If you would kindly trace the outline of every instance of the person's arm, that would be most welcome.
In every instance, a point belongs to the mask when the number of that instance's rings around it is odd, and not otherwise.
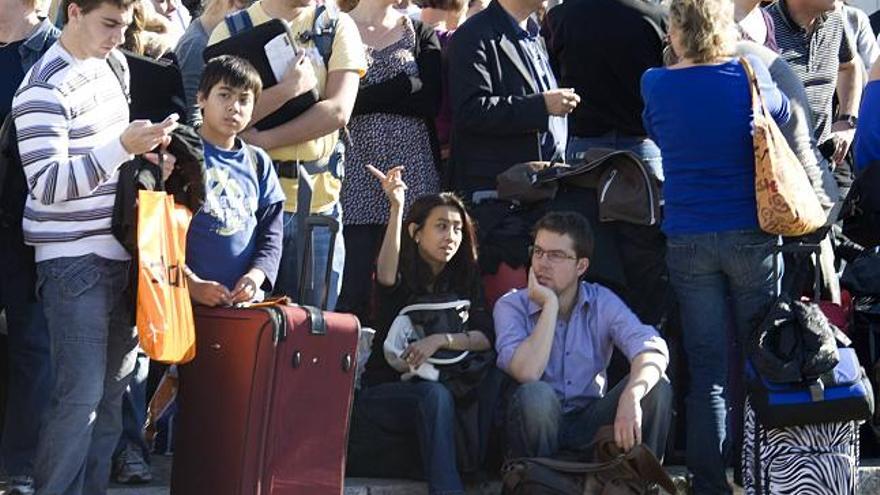
[[[197,97],[198,87],[205,64],[202,57],[204,46],[197,44],[195,37],[184,37],[178,44],[174,52],[178,58],[185,98],[187,107],[186,112],[186,122],[192,124],[192,123],[201,122],[201,112],[197,105]],[[189,29],[196,29],[198,26],[194,26]]]
[[[232,304],[232,294],[222,283],[202,279],[191,270],[188,266],[184,266],[184,273],[188,280],[187,288],[191,298],[195,303],[210,307]]]
[[[614,434],[616,443],[624,450],[628,450],[642,442],[641,430],[642,426],[642,420],[641,401],[660,380],[668,364],[668,358],[659,352],[648,351],[638,354],[631,362],[629,378],[626,386],[619,399],[614,425]]]
[[[347,125],[357,94],[360,75],[356,70],[339,70],[330,72],[327,77],[325,98],[316,103],[302,114],[292,120],[274,128],[263,131],[258,131],[252,128],[242,133],[241,137],[250,143],[270,150],[275,148],[304,142],[321,137],[336,131]]]
[[[640,402],[650,392],[663,376],[668,365],[669,353],[667,345],[654,328],[643,324],[618,296],[606,289],[601,302],[604,311],[600,314],[599,325],[608,327],[613,342],[630,360],[630,372],[628,382],[619,400],[614,426],[616,444],[626,450],[641,442],[642,411]]]
[[[532,333],[517,346],[507,366],[507,371],[518,383],[528,383],[540,380],[548,364],[553,342],[558,317],[559,307],[558,298],[554,292],[537,281],[534,272],[530,270],[528,290],[529,299],[541,307],[541,311]]]
[[[301,51],[296,58],[288,67],[280,82],[271,87],[264,89],[255,103],[251,123],[255,123],[270,115],[289,101],[315,88],[317,81],[311,61],[305,56],[305,52]]]
[[[812,128],[812,116],[807,97],[803,85],[798,77],[783,58],[775,56],[769,66],[769,71],[778,88],[789,98],[791,115],[787,123],[779,126],[790,147],[800,161],[823,208],[828,211],[834,206],[835,202],[834,198],[838,197],[837,185],[832,176],[830,167],[821,154],[817,147]],[[754,49],[766,52],[771,50],[751,42],[740,42],[741,45],[750,44]]]
[[[788,98],[784,93],[780,91],[767,68],[759,58],[754,56],[746,56],[749,62],[754,71],[760,90],[761,96],[768,111],[778,125],[783,125],[787,123],[790,117],[790,102]]]
[[[255,213],[257,224],[255,232],[255,247],[250,269],[239,278],[231,292],[230,296],[233,303],[252,301],[257,294],[257,289],[262,289],[267,292],[271,290],[276,279],[282,251],[283,225],[283,199],[259,208]]]
[[[276,279],[282,251],[283,225],[283,201],[279,201],[258,209],[255,214],[257,219],[255,247],[251,265],[253,269],[259,269],[264,275],[264,279],[259,288],[270,291],[274,285]]]
[[[412,343],[402,352],[401,357],[411,368],[416,369],[440,349],[482,351],[490,348],[491,344],[485,334],[477,330],[464,333],[433,334]]]
[[[857,44],[859,48],[860,55],[867,66],[868,71],[880,56],[880,47],[877,42],[870,24],[870,20],[867,14],[860,9],[856,9],[858,22],[857,33]]]
[[[857,115],[863,89],[863,84],[858,65],[859,61],[852,57],[849,61],[840,64],[836,89],[839,102],[838,115]],[[837,121],[832,124],[831,130],[835,140],[836,148],[832,160],[837,164],[842,163],[855,137],[855,131],[847,121]]]
[[[880,81],[880,59],[872,67],[868,84],[865,89],[859,112],[859,122],[854,143],[855,170],[857,174],[869,165],[880,160]]]
[[[857,61],[854,59],[848,62],[840,64],[837,83],[837,93],[839,101],[839,114],[855,115],[857,113],[862,91],[862,85],[857,73]]]
[[[529,133],[547,130],[549,114],[543,93],[523,95],[500,94],[500,88],[495,87],[491,72],[495,67],[494,61],[489,60],[485,41],[470,35],[460,29],[452,38],[449,45],[449,68],[450,100],[452,105],[454,125],[461,132],[477,132],[482,134],[505,135]]]
[[[418,47],[416,61],[418,68],[418,76],[409,76],[404,73],[381,83],[361,87],[353,111],[353,115],[372,113],[388,113],[432,119],[438,114],[441,94],[442,50],[437,35],[431,28],[415,21]]]
[[[648,69],[642,76],[640,81],[641,95],[644,105],[642,113],[642,123],[648,137],[658,145],[662,147],[660,140],[653,127],[653,114],[651,92],[657,72],[656,69]]]
[[[389,219],[383,241],[377,259],[376,280],[381,286],[392,287],[397,283],[397,278],[401,243],[402,223],[402,215],[406,186],[402,179],[402,167],[393,167],[386,175],[371,165],[367,165],[369,172],[381,181],[383,189],[390,203]]]
[[[93,148],[86,154],[71,156],[69,148],[69,118],[71,111],[64,99],[56,90],[37,84],[25,86],[14,102],[12,110],[18,134],[18,143],[22,164],[30,192],[42,204],[49,205],[90,195],[113,176],[116,169],[135,155],[143,154],[161,145],[167,145],[170,140],[169,134],[176,126],[176,120],[170,118],[156,125],[144,120],[134,121],[119,135]]]

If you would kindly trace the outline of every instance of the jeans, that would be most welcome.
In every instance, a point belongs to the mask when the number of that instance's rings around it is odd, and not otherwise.
[[[417,438],[425,475],[431,495],[448,495],[465,493],[457,467],[455,436],[455,406],[453,397],[444,384],[430,381],[409,382],[391,382],[366,388],[359,393],[356,405],[359,413],[380,428],[392,434],[405,435]],[[383,438],[376,438],[375,442],[381,442]]]
[[[0,232],[6,239],[0,243],[0,309],[5,309],[7,322],[8,364],[8,379],[6,412],[0,447],[0,470],[11,476],[32,476],[34,459],[42,418],[48,406],[52,384],[49,337],[43,305],[34,298],[34,285],[33,260],[21,259],[31,255],[7,244],[12,238],[4,232]]]
[[[586,137],[570,136],[566,153],[566,162],[571,163],[576,163],[584,152],[591,148],[601,148],[632,151],[642,159],[658,180],[662,182],[664,178],[662,167],[661,151],[653,141],[645,137],[623,135],[614,130],[602,136],[594,137]]]
[[[137,334],[131,323],[129,300],[126,289],[130,262],[109,260],[90,253],[84,256],[53,259],[37,263],[38,290],[43,302],[50,335],[51,355],[55,378],[49,409],[39,440],[37,451],[35,474],[37,495],[100,495],[106,493],[110,475],[111,458],[122,430],[122,396],[133,372],[136,358]]]
[[[331,234],[329,230],[323,227],[315,227],[312,238],[312,275],[311,286],[305,291],[305,300],[299,302],[299,269],[301,261],[297,250],[298,236],[304,234],[298,232],[297,218],[295,213],[284,212],[283,247],[278,276],[275,286],[275,295],[289,295],[296,303],[315,306],[321,306],[325,285],[325,278],[330,246]],[[325,214],[339,221],[340,228],[335,240],[328,297],[325,309],[333,311],[340,292],[345,261],[345,246],[342,231],[341,206],[337,203],[333,210]]]
[[[667,260],[672,284],[678,297],[683,329],[683,342],[690,373],[690,387],[686,401],[687,427],[687,466],[694,475],[695,493],[732,493],[726,481],[725,469],[731,456],[734,441],[728,433],[727,402],[739,393],[728,388],[728,355],[741,360],[741,353],[730,352],[726,329],[735,326],[735,338],[741,345],[764,316],[778,293],[779,270],[775,250],[779,238],[756,230],[668,236]],[[728,300],[732,301],[733,315]]]
[[[119,454],[128,444],[140,449],[144,461],[149,461],[149,450],[144,437],[144,427],[146,419],[147,397],[147,381],[150,365],[149,357],[139,349],[130,384],[123,394],[122,413],[122,421],[123,429],[115,450],[114,456]]]
[[[507,420],[507,437],[510,457],[547,457],[555,455],[559,450],[580,451],[588,450],[600,426],[613,424],[621,394],[628,384],[625,378],[608,392],[605,396],[590,403],[587,407],[563,413],[562,406],[551,385],[547,382],[539,381],[519,385],[515,391],[508,407]],[[667,378],[663,377],[640,402],[643,413],[642,440],[660,459],[663,455],[671,421],[672,403],[672,387]]]

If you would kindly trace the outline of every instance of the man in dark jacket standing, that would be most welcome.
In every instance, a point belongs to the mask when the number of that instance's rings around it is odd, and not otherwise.
[[[600,148],[631,151],[638,155],[656,180],[662,182],[663,176],[660,148],[647,137],[642,121],[643,103],[640,90],[641,75],[649,68],[662,66],[666,21],[665,8],[640,0],[570,0],[550,10],[545,18],[544,31],[551,64],[562,86],[572,87],[584,100],[572,114],[569,122],[570,134],[566,157],[568,163],[580,163],[589,148]],[[665,258],[665,239],[657,225],[647,226],[614,221],[610,226],[622,265],[627,290],[623,295],[634,311],[644,323],[658,325],[669,315],[670,303]]]
[[[542,0],[494,0],[485,10],[473,16],[456,31],[449,48],[449,77],[453,116],[451,181],[454,189],[464,192],[469,200],[473,192],[495,189],[497,175],[514,164],[526,161],[560,159],[564,158],[567,135],[567,115],[577,107],[580,97],[571,89],[560,89],[552,72],[539,28],[532,16],[542,5]]]

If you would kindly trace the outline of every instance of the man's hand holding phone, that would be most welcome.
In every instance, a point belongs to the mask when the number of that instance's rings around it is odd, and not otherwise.
[[[132,121],[122,134],[120,140],[125,150],[132,155],[141,155],[150,151],[158,147],[164,147],[168,145],[170,141],[170,133],[178,126],[179,114],[173,113],[161,122],[155,124],[147,120],[138,120]]]

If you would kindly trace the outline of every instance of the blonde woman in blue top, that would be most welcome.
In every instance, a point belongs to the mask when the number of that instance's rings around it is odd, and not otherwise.
[[[665,200],[663,229],[667,236],[667,261],[671,281],[679,300],[684,334],[683,339],[691,380],[687,398],[687,466],[694,476],[696,494],[732,493],[724,474],[732,444],[726,430],[728,352],[726,330],[730,321],[735,321],[739,337],[747,335],[753,320],[763,315],[777,293],[778,272],[773,249],[778,239],[759,230],[754,187],[754,158],[751,133],[752,117],[749,80],[739,60],[732,57],[736,35],[733,18],[733,3],[728,0],[673,0],[670,5],[669,32],[671,43],[679,62],[667,68],[650,69],[642,77],[642,92],[645,104],[643,116],[646,131],[661,149],[665,179],[663,192]],[[777,89],[764,65],[756,58],[749,58],[769,111],[780,124],[789,118],[789,100]]]

